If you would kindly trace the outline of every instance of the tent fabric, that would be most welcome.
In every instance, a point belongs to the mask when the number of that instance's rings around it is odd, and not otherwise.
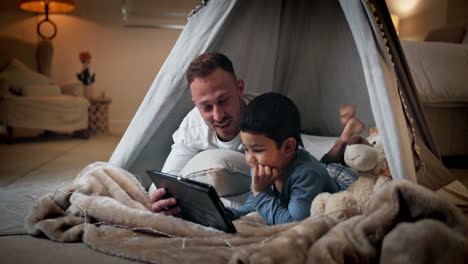
[[[381,26],[374,18],[375,6],[369,5],[366,0],[312,1],[259,0],[255,1],[229,0],[212,0],[192,15],[144,99],[128,128],[114,152],[109,162],[140,176],[144,185],[149,187],[149,180],[144,176],[147,169],[161,169],[173,143],[171,136],[183,118],[193,107],[187,82],[185,78],[185,71],[193,58],[207,51],[219,51],[227,55],[233,62],[237,76],[245,81],[247,92],[261,93],[270,91],[281,92],[294,100],[301,111],[304,133],[320,136],[338,136],[341,131],[338,110],[339,106],[352,103],[357,105],[357,115],[368,127],[376,125],[379,129],[393,178],[417,181],[415,164],[421,164],[421,157],[416,150],[415,136],[423,136],[423,143],[431,142],[430,134],[426,132],[424,122],[417,124],[417,134],[409,122],[411,110],[421,116],[418,99],[408,100],[410,111],[403,110],[402,95],[398,90],[401,83],[397,77],[386,42],[381,33]]]

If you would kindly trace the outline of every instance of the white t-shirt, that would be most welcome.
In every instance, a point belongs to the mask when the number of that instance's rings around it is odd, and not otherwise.
[[[224,142],[219,139],[216,134],[204,121],[198,109],[195,107],[188,113],[181,123],[178,129],[174,132],[173,137],[174,143],[162,169],[163,172],[174,175],[178,175],[183,168],[188,162],[192,158],[201,151],[212,149],[227,149],[242,152],[243,148],[239,133],[235,138],[228,142]],[[247,105],[257,94],[252,94],[246,93],[242,96],[244,101]],[[149,191],[150,195],[155,189],[154,183],[152,184]]]

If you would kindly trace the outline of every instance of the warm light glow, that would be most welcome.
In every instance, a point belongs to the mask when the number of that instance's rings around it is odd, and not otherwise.
[[[387,4],[391,13],[399,16],[399,18],[405,18],[413,14],[422,2],[422,0],[386,0]]]
[[[399,20],[400,20],[398,16],[394,14],[391,14],[391,18],[396,31],[397,31],[398,34],[399,24]]]
[[[73,11],[75,9],[75,5],[73,0],[21,0],[19,6],[20,4],[20,9],[31,12],[41,13],[45,13],[45,3],[48,2],[49,4],[49,13],[65,13]]]

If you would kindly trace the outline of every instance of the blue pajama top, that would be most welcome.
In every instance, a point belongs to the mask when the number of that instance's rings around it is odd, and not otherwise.
[[[254,197],[252,191],[244,204],[238,208],[228,208],[233,214],[233,219],[236,219],[251,212],[257,211],[269,225],[286,223],[303,220],[309,216],[312,200],[319,194],[323,192],[335,193],[339,191],[339,187],[337,183],[328,173],[325,167],[320,164],[317,160],[306,151],[302,149],[298,149],[293,160],[283,177],[283,189],[279,193],[273,184]]]

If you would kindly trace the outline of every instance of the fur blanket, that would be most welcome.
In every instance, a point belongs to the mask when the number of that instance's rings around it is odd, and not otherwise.
[[[370,199],[362,215],[347,217],[339,211],[324,215],[314,216],[300,222],[268,227],[255,213],[234,221],[238,233],[229,234],[172,217],[153,213],[149,209],[149,201],[146,193],[141,185],[131,173],[106,163],[92,163],[83,169],[68,188],[43,196],[38,200],[25,221],[26,230],[32,235],[45,237],[60,242],[83,242],[93,249],[112,255],[150,263],[289,263],[373,263],[379,261],[383,263],[462,263],[468,259],[468,223],[457,208],[441,199],[437,194],[418,185],[405,181],[395,181],[387,184]]]

